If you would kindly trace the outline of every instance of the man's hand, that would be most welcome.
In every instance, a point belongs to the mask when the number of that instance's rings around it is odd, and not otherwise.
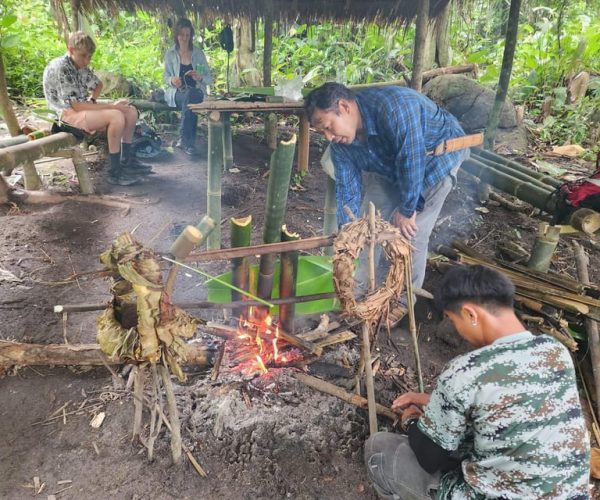
[[[175,76],[171,78],[171,82],[176,88],[180,88],[182,85],[181,77],[180,79],[178,76]]]
[[[392,216],[392,224],[400,229],[401,233],[405,238],[410,240],[416,236],[417,229],[416,220],[416,211],[408,218],[403,216],[399,212],[395,211]]]
[[[129,102],[125,99],[121,99],[121,100],[116,101],[113,105],[114,108],[119,110],[123,112],[127,111],[127,110],[130,106]]]
[[[402,413],[404,417],[404,413],[410,410],[410,408],[414,407],[418,410],[422,410],[428,403],[430,399],[430,395],[425,393],[408,392],[403,394],[396,398],[392,404],[392,410],[398,413]]]

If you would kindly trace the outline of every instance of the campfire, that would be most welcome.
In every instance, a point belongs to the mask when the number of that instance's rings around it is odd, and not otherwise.
[[[264,308],[249,307],[246,313],[239,318],[237,327],[235,331],[235,336],[226,342],[227,365],[233,370],[238,371],[247,376],[265,375],[270,367],[281,367],[302,359],[301,351],[285,340],[280,326]]]

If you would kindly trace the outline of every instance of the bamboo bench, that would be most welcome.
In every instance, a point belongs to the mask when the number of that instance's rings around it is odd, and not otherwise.
[[[18,144],[0,149],[0,170],[5,175],[10,175],[15,167],[23,166],[25,187],[28,190],[39,190],[42,184],[33,161],[44,157],[55,157],[70,158],[73,162],[79,182],[81,193],[86,194],[93,194],[94,188],[88,170],[87,163],[79,146],[83,140],[70,132],[60,132],[43,138]]]

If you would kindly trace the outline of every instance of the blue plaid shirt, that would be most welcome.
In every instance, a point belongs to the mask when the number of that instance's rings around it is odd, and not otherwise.
[[[393,86],[368,89],[357,94],[357,101],[368,143],[362,144],[357,138],[349,145],[331,143],[332,160],[335,168],[336,184],[337,218],[339,225],[348,222],[348,217],[343,208],[346,204],[355,215],[359,215],[362,191],[362,171],[372,171],[386,177],[397,186],[397,210],[407,218],[424,207],[421,192],[441,181],[460,162],[462,151],[453,152],[434,157],[425,154],[446,139],[466,135],[454,116],[423,95],[411,89]]]

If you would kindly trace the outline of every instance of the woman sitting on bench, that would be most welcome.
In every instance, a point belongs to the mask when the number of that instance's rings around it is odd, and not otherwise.
[[[43,77],[44,93],[49,107],[58,113],[60,121],[91,134],[106,130],[110,159],[108,183],[125,186],[138,182],[141,176],[151,174],[151,167],[138,162],[132,149],[131,145],[138,115],[137,110],[125,100],[119,100],[112,104],[96,102],[102,88],[102,83],[88,66],[96,48],[95,44],[89,35],[79,30],[69,36],[67,54],[51,61],[45,69]]]
[[[165,66],[163,79],[167,87],[165,94],[165,100],[168,105],[182,110],[181,118],[180,137],[178,144],[183,149],[185,153],[191,156],[196,154],[195,145],[197,121],[197,115],[188,108],[189,104],[201,103],[206,95],[207,85],[212,84],[213,80],[206,57],[201,49],[193,46],[194,29],[189,19],[179,19],[174,28],[174,45],[165,53]]]

